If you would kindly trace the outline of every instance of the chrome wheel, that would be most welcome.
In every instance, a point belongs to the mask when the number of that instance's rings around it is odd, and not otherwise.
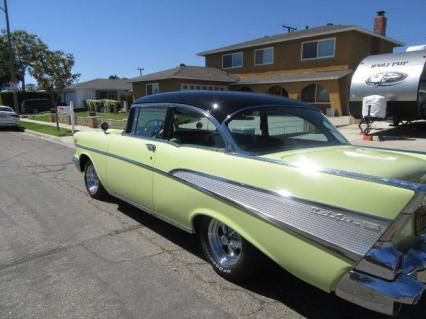
[[[242,240],[239,234],[232,229],[226,225],[216,220],[211,220],[208,227],[208,243],[210,247],[213,256],[217,263],[224,267],[231,267],[235,265],[240,258],[241,254]]]
[[[87,168],[85,177],[86,179],[86,183],[88,190],[91,194],[95,194],[98,191],[99,187],[99,179],[95,170],[94,166],[91,163]]]

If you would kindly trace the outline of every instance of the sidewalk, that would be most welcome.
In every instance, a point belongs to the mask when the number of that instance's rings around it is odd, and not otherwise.
[[[74,147],[73,136],[69,136],[59,137],[41,133],[29,130],[27,130],[29,134],[36,135],[46,140],[62,144],[68,147]],[[56,127],[56,123],[52,122],[49,122],[33,120],[25,118],[21,118],[20,121],[22,122],[26,122],[39,124],[43,125],[54,126]],[[76,125],[75,127],[75,131],[98,131],[101,129],[95,129],[84,126]],[[60,123],[59,125],[61,128],[65,128],[71,130],[71,125],[65,124]]]

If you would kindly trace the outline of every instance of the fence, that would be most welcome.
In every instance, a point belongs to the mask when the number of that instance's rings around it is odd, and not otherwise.
[[[95,128],[100,126],[101,122],[107,122],[110,128],[119,129],[124,129],[127,123],[127,119],[119,120],[109,119],[105,119],[100,116],[92,116],[94,117],[88,116],[82,117],[75,114],[75,125],[86,126]],[[71,120],[70,115],[59,115],[58,122],[64,124],[71,124]],[[56,122],[56,114],[51,114],[49,118],[49,122]]]

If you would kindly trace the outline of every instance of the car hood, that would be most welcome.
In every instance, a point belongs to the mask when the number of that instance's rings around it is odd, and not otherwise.
[[[385,178],[390,178],[409,181],[417,183],[426,184],[426,159],[406,153],[375,149],[352,146],[339,146],[296,150],[264,155],[262,157],[282,161],[307,170],[333,169]]]

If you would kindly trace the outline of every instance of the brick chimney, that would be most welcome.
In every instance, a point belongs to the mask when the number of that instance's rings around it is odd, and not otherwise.
[[[379,11],[378,10],[377,15],[374,20],[374,32],[375,32],[384,36],[386,35],[386,33],[387,19],[385,15],[385,11]]]

